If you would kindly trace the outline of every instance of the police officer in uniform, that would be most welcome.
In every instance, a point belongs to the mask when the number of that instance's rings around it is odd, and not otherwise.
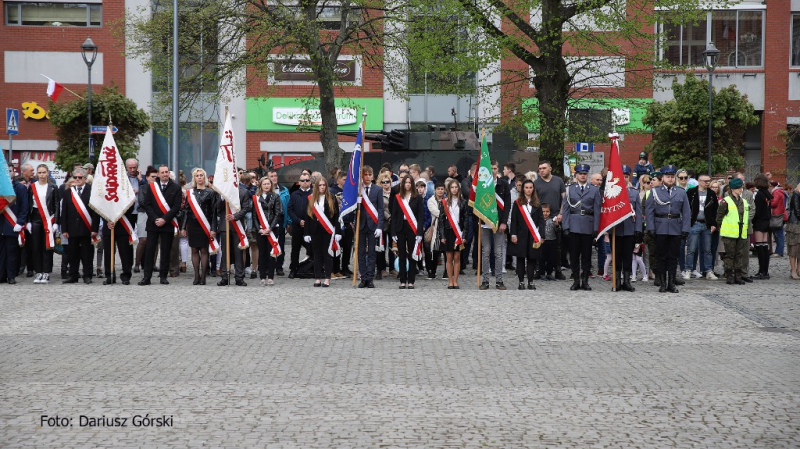
[[[641,204],[638,190],[630,184],[632,171],[630,166],[622,165],[622,170],[628,196],[634,215],[627,218],[621,223],[614,227],[614,231],[616,240],[615,246],[616,270],[616,291],[624,290],[634,292],[635,288],[631,284],[632,259],[635,241],[640,241],[643,227],[643,220]]]
[[[748,257],[749,241],[748,237],[749,213],[749,203],[742,198],[743,181],[737,177],[729,183],[729,194],[719,204],[716,217],[720,227],[720,236],[725,249],[725,255],[723,260],[726,280],[727,284],[745,284],[743,277],[746,273],[741,262],[743,258]]]
[[[588,281],[591,269],[591,257],[593,241],[597,234],[599,224],[602,199],[599,189],[588,181],[589,164],[578,164],[575,169],[577,182],[573,183],[567,187],[561,211],[564,235],[569,237],[569,249],[573,280],[570,290],[591,290]]]
[[[645,212],[647,231],[650,236],[655,238],[658,261],[658,270],[655,274],[660,278],[660,284],[659,292],[679,293],[676,287],[676,272],[678,264],[679,247],[682,238],[687,237],[691,226],[691,213],[688,199],[684,189],[675,185],[677,168],[673,165],[667,165],[661,169],[662,177],[662,185],[651,189],[651,193],[646,201]]]

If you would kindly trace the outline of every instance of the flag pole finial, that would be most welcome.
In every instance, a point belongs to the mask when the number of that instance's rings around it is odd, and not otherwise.
[[[113,123],[111,115],[111,111],[109,109],[108,114],[109,122],[109,126],[113,128]]]

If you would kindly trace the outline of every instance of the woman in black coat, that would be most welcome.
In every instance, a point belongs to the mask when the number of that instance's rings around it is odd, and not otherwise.
[[[763,174],[759,174],[754,178],[753,182],[757,190],[754,197],[755,209],[755,214],[752,221],[753,228],[754,246],[758,259],[759,271],[752,279],[769,279],[770,247],[768,241],[770,228],[769,224],[771,216],[771,205],[772,195],[769,190],[770,185],[767,177]]]
[[[277,243],[277,238],[284,230],[280,228],[283,221],[283,208],[279,195],[275,192],[270,177],[262,177],[258,189],[253,198],[254,207],[253,211],[252,224],[256,237],[258,252],[258,264],[261,286],[274,286],[274,277],[277,258],[272,255],[273,246],[270,240],[270,232]]]
[[[213,230],[216,219],[216,196],[213,190],[208,186],[206,173],[203,169],[197,168],[192,171],[192,180],[193,188],[186,191],[187,196],[184,206],[184,215],[181,227],[181,237],[188,237],[188,243],[192,251],[192,261],[194,269],[194,278],[193,285],[204,285],[209,261],[209,251],[210,239],[215,239],[216,234]],[[200,211],[205,217],[210,235],[203,229],[205,225],[195,214],[191,202],[192,197],[195,199]]]
[[[393,241],[398,247],[400,289],[413,289],[416,271],[416,263],[412,259],[415,246],[419,244],[421,250],[424,222],[424,199],[416,192],[413,179],[405,174],[398,185],[397,193],[390,197],[390,205],[391,217],[390,232]],[[415,225],[408,220],[403,209],[404,205],[408,212],[417,220]]]
[[[539,239],[543,239],[544,226],[545,226],[540,204],[533,181],[525,180],[522,186],[522,191],[517,200],[513,203],[511,213],[511,244],[508,249],[509,254],[517,257],[516,271],[519,279],[519,290],[525,290],[524,279],[527,272],[528,280],[527,289],[536,290],[533,281],[536,268],[536,261],[539,257],[541,241],[536,242],[523,214],[528,215],[539,234]]]
[[[314,270],[315,274],[315,287],[330,287],[330,282],[334,256],[330,254],[329,250],[332,234],[338,246],[341,239],[341,231],[338,225],[339,219],[339,209],[337,201],[333,195],[329,192],[327,182],[322,176],[315,181],[307,209],[308,221],[305,227],[305,242],[312,244]],[[321,207],[332,228],[330,233],[315,215],[315,207]]]
[[[467,218],[467,201],[461,197],[461,184],[456,179],[450,179],[446,186],[446,195],[439,204],[439,219],[438,234],[436,238],[441,242],[440,248],[446,255],[446,270],[448,277],[448,289],[459,289],[458,278],[460,270],[461,252],[464,247]],[[458,228],[458,235],[450,221],[451,217]]]

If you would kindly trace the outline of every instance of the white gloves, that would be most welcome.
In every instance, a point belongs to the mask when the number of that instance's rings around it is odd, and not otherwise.
[[[376,229],[374,235],[376,239],[380,239],[382,236],[382,230],[380,229]]]
[[[29,221],[26,225],[26,228],[28,232],[31,232],[32,230],[32,225]]]
[[[357,200],[357,204],[361,204],[362,202],[362,197],[360,196],[358,196]]]
[[[418,243],[422,241],[422,237],[421,236],[417,236],[415,239],[416,243]]]
[[[309,236],[304,236],[304,240],[306,243],[310,243],[311,241],[311,237]]]
[[[59,228],[58,224],[54,224],[53,223],[52,228],[54,232],[58,232]]]
[[[392,240],[394,243],[397,243],[397,238],[398,237],[394,236],[393,235]]]
[[[335,236],[335,241],[338,242],[341,240],[342,236],[343,235],[338,234],[336,235]]]
[[[19,233],[22,229],[22,226],[18,224],[16,224],[13,229],[13,230],[15,233]]]

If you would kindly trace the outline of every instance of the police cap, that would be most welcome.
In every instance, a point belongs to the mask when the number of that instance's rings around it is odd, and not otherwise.
[[[588,173],[590,170],[590,168],[588,164],[578,164],[577,166],[576,164],[575,171],[577,173]]]
[[[622,170],[623,174],[625,174],[630,175],[632,172],[631,167],[627,165],[622,165]]]
[[[661,173],[664,175],[674,175],[676,174],[678,170],[676,166],[672,165],[667,165],[663,167],[662,166]]]

